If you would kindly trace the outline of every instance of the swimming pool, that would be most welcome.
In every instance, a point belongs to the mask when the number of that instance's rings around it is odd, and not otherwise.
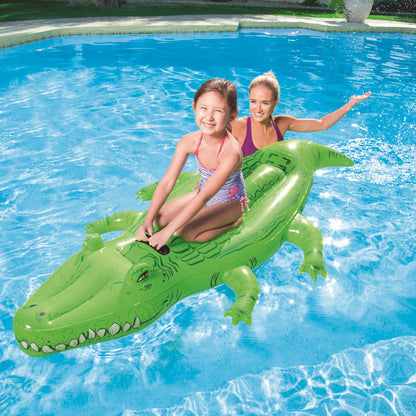
[[[50,40],[0,51],[1,215],[0,265],[1,269],[0,413],[11,415],[67,415],[72,414],[147,415],[412,415],[416,404],[415,256],[416,120],[416,38],[408,35],[334,34],[292,30],[243,30],[232,34],[75,37]],[[84,225],[115,212],[146,208],[146,204],[135,200],[134,192],[164,175],[178,138],[195,127],[191,109],[193,91],[206,79],[219,76],[236,82],[241,114],[248,114],[248,84],[253,77],[271,68],[276,74],[283,90],[277,112],[317,118],[339,107],[353,94],[371,90],[374,96],[354,109],[329,131],[304,135],[288,133],[286,138],[305,138],[338,149],[356,161],[355,167],[318,170],[304,214],[318,223],[324,237],[328,279],[315,282],[296,273],[302,259],[300,250],[286,243],[274,257],[256,270],[262,293],[255,309],[252,326],[233,326],[221,316],[235,298],[225,286],[183,300],[149,328],[131,336],[37,360],[22,353],[15,342],[12,327],[14,312],[62,262],[82,247]],[[195,170],[194,160],[186,168]]]

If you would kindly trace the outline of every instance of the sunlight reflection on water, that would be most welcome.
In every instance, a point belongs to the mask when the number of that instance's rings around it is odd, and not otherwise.
[[[166,415],[318,414],[369,413],[410,415],[415,406],[415,304],[415,229],[416,148],[414,144],[415,108],[415,39],[407,36],[343,35],[268,30],[269,34],[258,31],[244,31],[234,34],[56,39],[0,52],[0,132],[0,195],[2,227],[0,259],[1,326],[4,336],[0,341],[0,368],[2,375],[0,410],[11,415],[51,414]],[[324,255],[329,277],[315,282],[297,272],[303,258],[300,250],[286,243],[267,263],[255,269],[262,293],[253,315],[253,326],[233,326],[221,316],[234,300],[234,294],[225,286],[193,296],[174,306],[154,325],[131,336],[41,359],[28,358],[18,349],[11,329],[14,312],[64,260],[82,247],[84,225],[111,214],[130,209],[146,210],[147,204],[136,200],[134,192],[164,175],[178,138],[195,127],[190,107],[194,90],[209,77],[222,76],[236,81],[241,115],[248,114],[248,85],[254,76],[271,68],[277,73],[283,91],[277,112],[318,118],[342,105],[352,94],[372,90],[373,96],[330,130],[301,137],[290,131],[286,138],[307,138],[340,150],[356,161],[352,168],[318,170],[304,214],[319,227],[324,237]],[[254,60],[241,50],[262,49],[263,53]],[[195,161],[190,161],[186,170],[195,170]],[[346,62],[344,53],[355,57]]]

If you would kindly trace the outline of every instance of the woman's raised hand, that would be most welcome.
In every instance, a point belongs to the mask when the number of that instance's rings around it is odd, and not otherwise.
[[[371,93],[369,90],[368,92],[362,95],[354,95],[350,97],[349,103],[351,107],[351,108],[357,104],[365,100],[370,97]]]

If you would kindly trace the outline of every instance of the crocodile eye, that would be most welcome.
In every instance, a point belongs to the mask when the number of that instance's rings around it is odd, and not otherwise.
[[[151,272],[153,271],[153,269],[151,265],[144,263],[137,263],[130,268],[125,277],[133,283],[141,282],[149,277]]]
[[[149,273],[147,270],[141,274],[137,280],[137,282],[140,282],[146,279],[147,278],[148,278]]]

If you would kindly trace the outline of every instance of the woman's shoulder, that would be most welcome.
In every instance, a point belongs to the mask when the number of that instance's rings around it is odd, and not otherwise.
[[[294,116],[288,115],[276,115],[278,116],[273,116],[273,118],[276,124],[279,128],[283,135],[288,128],[296,119]]]
[[[246,126],[247,122],[247,120],[248,116],[244,116],[236,119],[231,123],[234,127],[234,125],[242,126]]]
[[[276,123],[289,122],[296,119],[294,116],[288,115],[276,115],[278,116],[273,116],[273,118]]]
[[[244,140],[247,128],[247,118],[249,117],[240,117],[232,122],[231,124],[232,128],[232,134],[240,143],[241,144]]]

